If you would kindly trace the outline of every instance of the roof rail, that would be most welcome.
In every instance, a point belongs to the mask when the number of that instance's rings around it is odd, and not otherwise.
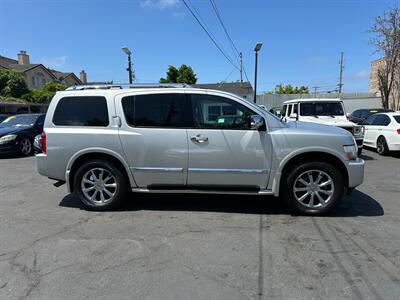
[[[191,86],[187,84],[169,83],[139,83],[135,84],[103,84],[95,85],[97,84],[92,85],[88,84],[89,85],[77,85],[69,87],[66,89],[67,91],[78,90],[85,90],[106,89],[125,89],[146,88],[190,88]]]

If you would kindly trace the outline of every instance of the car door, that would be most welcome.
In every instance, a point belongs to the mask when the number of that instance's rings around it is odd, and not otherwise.
[[[126,117],[122,120],[119,133],[125,155],[129,164],[136,183],[139,187],[184,186],[186,182],[186,173],[188,161],[188,146],[186,128],[188,126],[186,118],[189,114],[184,112],[185,106],[190,104],[189,101],[185,101],[185,96],[183,92],[179,93],[166,91],[162,93],[143,93],[138,95],[116,96],[117,115]]]
[[[377,116],[376,114],[369,116],[365,122],[366,122],[365,128],[364,143],[367,145],[375,147],[376,146],[375,143],[377,137],[378,131],[376,127],[376,125],[374,125],[375,120]]]
[[[251,115],[259,115],[255,111],[236,100],[220,96],[216,94],[190,93],[194,128],[188,130],[189,156],[187,186],[192,187],[202,187],[250,189],[266,189],[271,165],[271,139],[264,127],[264,131],[253,130],[249,121]]]

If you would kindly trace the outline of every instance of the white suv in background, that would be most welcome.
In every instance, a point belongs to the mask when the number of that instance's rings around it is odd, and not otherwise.
[[[343,102],[341,99],[306,98],[304,99],[295,99],[284,102],[282,117],[286,117],[288,120],[295,121],[299,121],[317,123],[326,125],[330,125],[342,128],[352,133],[356,141],[358,148],[358,155],[360,155],[362,151],[364,138],[364,127],[353,123],[348,120]]]

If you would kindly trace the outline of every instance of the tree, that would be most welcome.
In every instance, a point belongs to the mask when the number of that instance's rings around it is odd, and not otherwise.
[[[160,78],[160,83],[177,83],[177,79],[179,75],[179,70],[175,67],[171,65],[168,67],[167,74],[166,78]]]
[[[378,85],[381,95],[383,108],[389,108],[390,95],[392,94],[396,79],[400,74],[399,70],[400,66],[400,12],[398,6],[394,5],[389,11],[384,12],[383,16],[376,17],[373,25],[369,31],[373,36],[369,42],[375,47],[375,53],[379,53],[383,55],[382,62],[379,64],[377,72],[378,81]]]
[[[308,94],[309,92],[309,91],[308,87],[304,86],[297,87],[293,87],[293,86],[289,84],[285,86],[281,85],[283,84],[277,84],[275,88],[275,94]]]
[[[0,95],[7,97],[13,97],[18,98],[25,94],[29,92],[29,91],[26,84],[24,80],[24,76],[20,73],[17,72],[13,70],[4,69],[0,69]]]
[[[54,92],[54,93],[58,91],[62,91],[66,89],[66,86],[63,84],[55,82],[48,82],[41,88],[45,91],[50,92]]]
[[[191,67],[184,64],[177,69],[177,68],[171,65],[170,65],[167,71],[167,75],[166,78],[160,78],[160,83],[179,83],[194,84],[198,81],[196,75]]]

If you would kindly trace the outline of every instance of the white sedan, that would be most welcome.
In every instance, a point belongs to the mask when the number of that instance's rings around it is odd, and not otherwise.
[[[400,112],[393,112],[391,113],[380,113],[374,114],[368,117],[365,123],[365,130],[364,145],[377,149],[377,151],[380,155],[384,155],[389,153],[389,151],[400,151]]]

